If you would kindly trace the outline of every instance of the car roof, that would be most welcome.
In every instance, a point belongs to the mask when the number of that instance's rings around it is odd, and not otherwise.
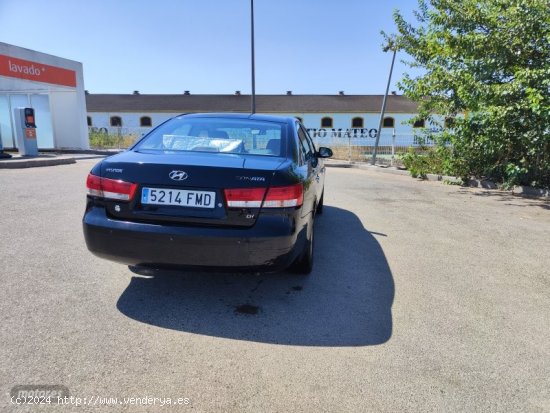
[[[296,121],[296,117],[282,116],[278,116],[263,114],[230,113],[226,112],[216,112],[212,113],[200,113],[182,114],[178,116],[205,118],[211,117],[214,118],[225,118],[248,119],[253,120],[274,122],[287,123],[292,123]]]

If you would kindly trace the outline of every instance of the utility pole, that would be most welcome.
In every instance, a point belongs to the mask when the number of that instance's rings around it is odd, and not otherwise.
[[[251,14],[251,80],[252,84],[251,103],[251,114],[254,114],[256,112],[255,91],[255,57],[254,34],[254,0],[251,0],[251,8],[250,6]]]
[[[372,165],[375,165],[378,147],[381,133],[386,106],[387,99],[389,91],[393,69],[396,55],[397,49],[393,44],[394,43],[390,43],[384,48],[384,52],[389,50],[393,50],[393,53],[391,65],[389,73],[386,91],[383,100],[379,122],[374,149],[371,162]]]

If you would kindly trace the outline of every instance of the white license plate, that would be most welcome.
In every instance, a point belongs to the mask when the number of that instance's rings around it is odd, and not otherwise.
[[[215,192],[188,190],[183,190],[159,188],[150,188],[146,187],[142,189],[141,204],[168,205],[172,205],[188,207],[209,208],[214,208],[215,204]]]

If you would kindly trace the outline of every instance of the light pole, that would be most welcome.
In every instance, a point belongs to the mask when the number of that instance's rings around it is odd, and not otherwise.
[[[387,99],[389,91],[393,69],[396,55],[397,49],[392,41],[383,49],[385,53],[386,52],[391,49],[393,52],[392,60],[388,78],[387,86],[385,94],[383,100],[377,133],[371,163],[373,165],[375,165],[376,161],[377,152],[380,138],[386,106]]]
[[[251,0],[250,4],[251,18],[251,81],[252,85],[251,100],[251,114],[254,114],[256,110],[255,93],[255,57],[254,34],[254,0]]]

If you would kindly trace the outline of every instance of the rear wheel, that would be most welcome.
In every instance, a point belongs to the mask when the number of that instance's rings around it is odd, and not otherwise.
[[[311,273],[313,266],[313,258],[314,236],[314,220],[313,213],[308,226],[309,236],[306,241],[302,254],[298,258],[291,267],[291,270],[296,273],[306,275]]]
[[[316,214],[322,214],[323,210],[324,198],[324,189],[322,193],[322,194],[317,206],[316,210]]]

